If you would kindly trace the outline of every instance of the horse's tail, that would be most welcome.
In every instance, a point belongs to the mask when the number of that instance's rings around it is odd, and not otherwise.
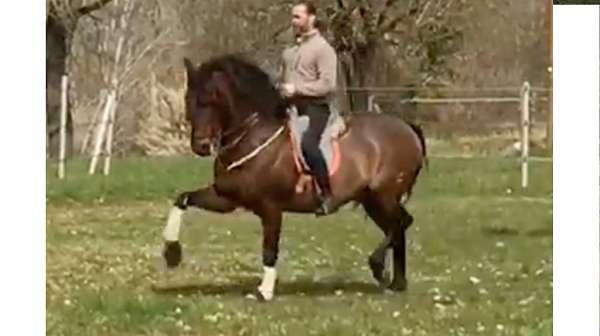
[[[418,125],[410,122],[406,122],[410,127],[416,134],[420,144],[421,149],[421,153],[423,160],[420,165],[417,166],[413,176],[412,177],[412,181],[408,189],[404,195],[399,195],[398,201],[401,203],[407,202],[410,198],[412,194],[413,188],[416,182],[418,176],[424,165],[427,169],[429,164],[428,162],[426,144],[423,129]]]
[[[426,147],[426,143],[423,130],[422,129],[419,125],[409,122],[408,123],[411,128],[416,134],[419,140],[421,146],[422,154],[424,160],[424,164],[427,168],[428,164],[427,151]]]

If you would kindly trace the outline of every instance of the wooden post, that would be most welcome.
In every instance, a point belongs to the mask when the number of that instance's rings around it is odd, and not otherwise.
[[[527,81],[523,85],[521,92],[521,125],[522,129],[521,134],[521,161],[522,183],[523,188],[528,188],[528,168],[529,146],[529,127],[530,123],[529,108],[530,85]]]
[[[151,74],[150,89],[150,96],[151,94],[150,101],[150,111],[151,115],[158,115],[158,106],[159,104],[158,93],[156,75],[154,72]]]
[[[115,100],[112,105],[110,110],[108,124],[107,137],[106,135],[105,153],[103,175],[108,176],[110,171],[110,167],[112,151],[113,132],[117,105],[117,101]]]
[[[101,151],[104,137],[105,137],[108,121],[112,107],[115,102],[115,91],[111,91],[108,95],[106,104],[103,113],[102,119],[98,127],[92,158],[89,169],[89,174],[92,175],[94,174]]]
[[[553,100],[552,83],[550,87],[549,98],[549,102],[547,110],[547,115],[546,136],[546,147],[550,156],[552,156],[553,140]]]
[[[68,88],[68,77],[63,74],[61,84],[61,100],[60,121],[59,156],[58,175],[59,179],[63,179],[65,176],[65,168],[66,146],[66,126],[67,120]]]
[[[106,90],[100,90],[100,95],[98,105],[96,109],[94,110],[94,114],[91,122],[89,125],[84,138],[80,152],[83,155],[86,151],[90,141],[93,135],[95,126],[96,126],[98,121],[98,117],[103,109],[103,106],[106,102]]]
[[[368,97],[368,102],[367,106],[368,112],[375,112],[374,103],[375,96],[373,94],[369,94]]]

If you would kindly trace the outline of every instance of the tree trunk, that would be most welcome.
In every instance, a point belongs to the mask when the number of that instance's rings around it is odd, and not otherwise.
[[[46,123],[47,157],[57,157],[59,150],[60,110],[61,98],[61,77],[68,73],[66,68],[68,53],[68,46],[71,38],[69,30],[62,21],[58,20],[52,16],[47,16],[46,33]],[[67,157],[71,156],[73,152],[73,122],[70,104],[67,104],[66,143],[66,153]]]
[[[46,26],[46,125],[47,157],[57,157],[59,150],[61,86],[61,79],[63,75],[68,75],[67,63],[70,53],[70,46],[77,23],[80,18],[102,8],[113,0],[98,0],[94,2],[71,11],[66,16],[61,18],[60,11],[55,2],[50,2],[48,6]],[[68,98],[67,109],[66,132],[66,156],[69,157],[74,153],[74,130],[70,98]]]
[[[363,88],[372,87],[375,82],[375,56],[376,58],[375,46],[371,46],[354,50],[348,57],[345,57],[342,63],[344,70],[343,74],[346,78],[346,82],[350,88]],[[349,93],[350,107],[352,111],[367,111],[368,105],[369,90],[361,90],[357,91],[350,91]]]

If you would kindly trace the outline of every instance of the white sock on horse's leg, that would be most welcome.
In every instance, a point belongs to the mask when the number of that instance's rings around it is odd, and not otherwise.
[[[276,271],[275,267],[263,266],[264,270],[263,279],[261,285],[257,288],[262,295],[264,299],[268,301],[272,299],[274,295],[274,288],[276,280]]]
[[[182,218],[184,212],[185,211],[175,206],[170,210],[170,212],[167,221],[167,223],[163,231],[163,238],[168,242],[173,242],[179,240],[179,236]]]

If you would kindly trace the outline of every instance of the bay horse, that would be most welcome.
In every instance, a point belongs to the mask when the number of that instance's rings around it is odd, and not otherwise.
[[[312,213],[320,204],[313,185],[300,192],[294,187],[301,176],[296,165],[287,123],[289,101],[282,97],[266,73],[251,62],[235,54],[215,57],[197,67],[188,58],[184,59],[187,78],[185,98],[186,117],[191,126],[191,150],[199,156],[214,155],[214,180],[212,184],[193,191],[181,193],[175,201],[163,232],[164,244],[163,256],[169,268],[177,266],[182,260],[182,250],[179,240],[181,217],[188,206],[220,213],[229,213],[238,208],[249,210],[260,218],[263,231],[263,279],[255,294],[259,300],[271,300],[274,296],[276,276],[275,266],[277,259],[283,212]],[[406,290],[406,231],[414,220],[404,207],[426,158],[425,140],[421,128],[390,115],[356,112],[345,118],[346,132],[338,138],[341,155],[339,170],[330,178],[333,197],[337,207],[353,201],[361,204],[368,215],[384,234],[384,238],[367,260],[375,279],[384,287],[396,291]],[[389,281],[385,279],[385,258],[388,251],[393,253],[393,268]]]

